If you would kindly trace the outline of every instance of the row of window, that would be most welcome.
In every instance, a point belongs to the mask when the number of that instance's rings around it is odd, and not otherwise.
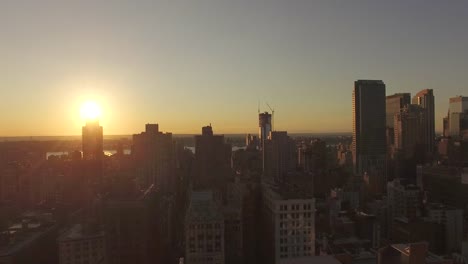
[[[281,220],[290,218],[295,219],[301,218],[299,217],[302,216],[305,218],[310,218],[312,217],[312,213],[310,212],[306,212],[308,213],[281,213],[279,216]]]
[[[290,205],[280,205],[280,211],[287,211],[289,209],[294,211],[295,210],[300,210],[301,207],[300,204],[294,204]],[[312,205],[310,204],[302,204],[302,209],[305,210],[310,210],[312,209]]]
[[[309,252],[304,252],[304,254],[300,254],[294,253],[290,255],[286,254],[280,254],[280,258],[296,257],[307,256],[311,256],[313,255]]]
[[[294,243],[298,244],[307,243],[313,242],[312,241],[311,237],[290,237],[288,238],[280,238],[280,245],[284,244],[290,244]],[[288,242],[289,240],[289,243]]]
[[[290,247],[286,246],[281,246],[280,248],[280,252],[286,252],[284,253],[291,252],[301,252],[301,250],[304,251],[311,251],[312,247],[310,246],[305,245],[303,246],[294,246]]]
[[[312,227],[312,225],[311,221],[286,221],[284,222],[280,222],[279,227],[282,228],[286,228],[290,227],[291,228],[298,227],[296,228],[303,227]]]
[[[221,245],[220,243],[216,243],[216,244],[213,248],[213,245],[207,245],[206,248],[202,245],[199,244],[198,246],[198,252],[210,252],[208,253],[217,252],[221,252]],[[197,250],[194,244],[189,244],[189,249],[190,253],[194,253],[197,252]]]
[[[214,238],[215,240],[219,240],[221,239],[221,235],[219,234],[214,235],[214,236],[211,234],[207,234],[206,236],[203,234],[198,234],[196,238],[199,240],[205,240],[206,237],[206,240],[212,240]],[[195,240],[195,236],[191,234],[191,236],[189,238],[190,242],[191,241]]]
[[[191,229],[219,229],[221,228],[221,224],[217,223],[213,224],[190,224],[189,227]]]
[[[291,236],[304,235],[308,235],[312,234],[312,230],[310,229],[306,229],[308,230],[280,230],[280,236]]]
[[[215,259],[212,257],[192,257],[188,259],[190,262],[191,263],[206,263],[221,264],[221,262],[219,260]]]

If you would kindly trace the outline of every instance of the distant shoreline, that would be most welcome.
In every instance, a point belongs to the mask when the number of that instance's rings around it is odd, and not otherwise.
[[[77,135],[73,136],[13,136],[0,136],[0,142],[4,142],[6,141],[10,142],[17,141],[49,141],[64,140],[68,141],[75,140],[81,140],[81,135]],[[332,132],[328,133],[287,133],[292,137],[329,137],[352,136],[351,132]],[[104,140],[129,139],[131,139],[133,135],[104,135]],[[245,137],[248,133],[235,133],[233,134],[219,134],[224,136],[227,138],[241,138]],[[173,134],[174,138],[183,138],[192,137],[199,134]]]

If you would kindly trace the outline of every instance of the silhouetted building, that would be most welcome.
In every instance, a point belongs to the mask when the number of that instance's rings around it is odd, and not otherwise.
[[[425,151],[428,155],[432,155],[434,151],[435,139],[435,101],[433,91],[432,89],[426,89],[417,93],[412,99],[412,103],[419,106],[423,109],[424,115],[424,120],[423,132]]]
[[[25,215],[5,229],[0,231],[0,263],[11,264],[38,263],[36,264],[51,264],[58,263],[56,241],[58,226],[55,222],[50,219],[52,215],[47,215],[25,214]]]
[[[132,156],[137,169],[139,180],[139,184],[143,188],[147,188],[154,183],[156,189],[170,193],[174,191],[175,171],[176,162],[175,153],[175,148],[172,136],[172,133],[164,133],[159,131],[159,124],[146,124],[146,128],[144,132],[133,135]]]
[[[409,159],[414,158],[417,151],[417,147],[423,146],[428,142],[425,137],[427,136],[426,130],[427,126],[425,110],[417,106],[413,105],[408,105],[402,109],[401,112],[395,114],[394,121],[394,138],[395,148],[399,153],[403,159]],[[426,151],[425,146],[424,148],[424,152]]]
[[[363,212],[356,212],[353,218],[356,226],[356,234],[359,238],[364,239],[371,241],[372,247],[377,248],[381,245],[381,225],[378,220],[378,219],[375,215],[367,214]]]
[[[457,138],[460,136],[460,120],[463,114],[468,111],[468,97],[458,96],[449,99],[449,111],[448,115],[449,123],[449,136],[451,136]]]
[[[314,139],[309,143],[304,143],[298,150],[298,164],[300,168],[307,172],[314,172],[323,171],[327,169],[327,151],[326,142],[322,140],[318,139]]]
[[[227,187],[227,194],[222,209],[224,219],[225,249],[225,263],[230,264],[245,263],[243,256],[244,251],[243,244],[243,215],[243,184],[240,183],[240,179],[236,178],[234,182],[230,183]]]
[[[450,134],[449,127],[449,115],[447,115],[447,116],[443,118],[443,137],[449,137],[449,132]]]
[[[99,125],[99,121],[95,120],[96,121],[87,121],[85,126],[82,129],[82,140],[83,160],[102,160],[104,154],[103,151],[103,128]]]
[[[420,190],[417,186],[413,185],[402,185],[399,179],[395,179],[392,181],[387,183],[387,200],[389,211],[389,216],[391,220],[395,217],[407,217],[410,219],[414,218],[418,216],[418,209],[420,205]]]
[[[193,186],[196,189],[219,189],[226,181],[231,172],[231,157],[232,149],[230,144],[225,143],[223,135],[214,135],[211,125],[202,128],[202,135],[195,136],[195,158],[194,165]]]
[[[76,224],[59,236],[57,240],[59,251],[59,264],[80,264],[84,263],[95,264],[106,264],[106,253],[107,249],[104,232],[96,228],[80,224]]]
[[[246,148],[249,149],[258,149],[259,145],[259,140],[257,136],[249,134],[247,134],[246,137]]]
[[[154,189],[150,187],[144,192],[137,191],[135,187],[128,181],[119,182],[111,192],[110,196],[104,199],[102,212],[103,225],[107,240],[108,248],[108,263],[117,264],[140,264],[153,263],[152,253],[154,255],[154,241],[152,225],[157,219],[152,218],[151,209],[151,204],[154,194]]]
[[[397,93],[397,94],[386,96],[386,126],[392,128],[394,127],[394,118],[395,114],[399,113],[404,107],[410,104],[411,104],[411,97],[410,93]]]
[[[192,192],[190,199],[190,204],[187,212],[185,224],[186,235],[185,240],[186,249],[185,250],[185,263],[190,264],[225,264],[225,250],[224,219],[221,209],[214,200],[213,193],[208,190],[203,192]]]
[[[288,135],[286,131],[274,131],[270,133],[270,138],[264,142],[263,156],[264,160],[264,175],[279,182],[283,181],[287,173],[291,171],[295,170],[297,162],[296,147],[295,143]]]
[[[446,206],[442,204],[429,204],[426,209],[427,209],[428,218],[432,221],[442,225],[443,231],[443,235],[444,247],[445,253],[449,254],[455,252],[460,252],[463,239],[463,210],[452,207]]]
[[[393,227],[390,238],[393,243],[410,243],[414,241],[423,241],[427,242],[430,250],[437,253],[442,254],[443,242],[442,226],[426,218],[409,219],[406,217],[395,217],[392,221],[392,227]]]
[[[384,247],[379,249],[378,256],[378,264],[451,264],[453,260],[448,260],[441,257],[433,254],[428,251],[428,244],[425,242],[417,242],[419,243],[399,244],[395,244]]]
[[[263,144],[266,139],[270,136],[270,132],[272,131],[272,115],[267,112],[263,112],[265,113],[259,113],[259,143],[261,148],[263,148]]]
[[[356,174],[361,177],[367,174],[369,183],[373,191],[383,192],[383,190],[387,179],[386,176],[386,109],[385,84],[380,80],[359,80],[355,82],[353,94],[353,144],[352,148],[353,154],[353,162]]]

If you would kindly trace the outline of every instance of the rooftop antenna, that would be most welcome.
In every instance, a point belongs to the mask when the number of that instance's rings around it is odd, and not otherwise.
[[[258,114],[260,114],[260,100],[258,100]]]
[[[271,130],[274,131],[274,112],[275,112],[273,108],[266,102],[267,107],[268,106],[272,113],[272,121]]]

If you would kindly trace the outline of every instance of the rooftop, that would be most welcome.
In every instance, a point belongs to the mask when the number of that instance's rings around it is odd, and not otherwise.
[[[289,179],[284,182],[278,184],[273,182],[263,181],[262,183],[265,188],[271,190],[270,195],[276,200],[299,200],[312,199],[314,198],[313,191],[313,186],[311,178],[311,175],[292,175],[292,174],[285,178]]]
[[[215,201],[213,197],[213,193],[210,191],[202,191],[200,192],[193,192],[191,195],[191,199],[189,208],[187,214],[188,220],[192,222],[202,222],[219,221],[223,221],[223,216],[221,211]]]
[[[338,264],[342,263],[332,256],[314,256],[312,257],[306,257],[302,258],[288,259],[282,260],[281,259],[280,264]]]
[[[104,235],[104,231],[97,230],[93,233],[92,230],[85,230],[85,229],[82,224],[76,224],[73,226],[61,235],[58,239],[60,241],[77,240],[91,238],[102,236]]]
[[[6,256],[13,255],[20,251],[44,235],[48,233],[56,227],[55,223],[42,220],[43,219],[23,217],[25,218],[19,220],[6,229],[0,232],[0,256]]]

